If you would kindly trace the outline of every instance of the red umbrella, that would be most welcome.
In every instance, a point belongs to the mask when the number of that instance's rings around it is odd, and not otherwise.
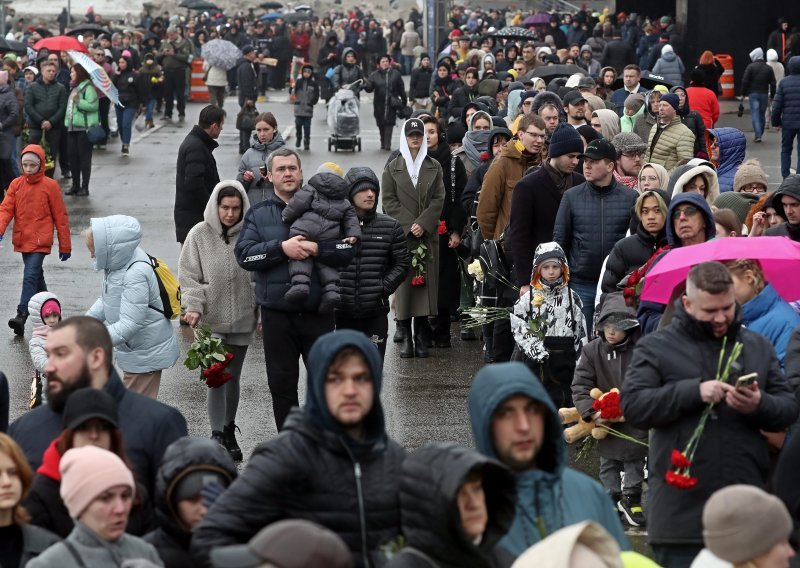
[[[38,51],[42,49],[47,49],[50,51],[56,51],[58,52],[71,50],[83,52],[88,52],[84,44],[73,37],[67,36],[55,36],[42,39],[35,44],[33,48],[34,50]]]

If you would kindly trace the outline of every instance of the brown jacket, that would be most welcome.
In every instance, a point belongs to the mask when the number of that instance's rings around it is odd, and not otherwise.
[[[524,175],[528,168],[542,163],[542,155],[533,156],[521,151],[522,143],[517,141],[513,141],[506,145],[499,155],[494,160],[485,175],[482,186],[477,211],[477,219],[482,234],[485,239],[499,239],[505,230],[510,220],[512,197],[512,193],[515,185]]]

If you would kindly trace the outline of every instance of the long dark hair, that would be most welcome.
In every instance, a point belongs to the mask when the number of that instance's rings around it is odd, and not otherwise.
[[[220,189],[217,196],[217,206],[221,205],[222,200],[227,197],[235,197],[239,199],[240,203],[240,213],[236,223],[240,222],[242,220],[244,212],[244,205],[241,193],[239,191],[236,187],[231,186],[227,186]],[[229,244],[228,227],[221,223],[222,227],[222,231],[221,236],[227,245]],[[270,114],[269,112],[264,114]]]

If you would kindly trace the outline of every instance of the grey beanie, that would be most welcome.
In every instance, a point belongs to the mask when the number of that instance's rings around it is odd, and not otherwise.
[[[616,150],[618,155],[625,153],[635,153],[640,154],[645,152],[647,146],[640,136],[632,132],[620,132],[613,137],[611,141]]]
[[[704,507],[702,516],[704,545],[715,555],[721,559],[734,564],[741,564],[765,553],[783,540],[788,538],[793,529],[792,519],[784,503],[778,498],[755,486],[739,484],[727,486],[717,491],[709,498]]]

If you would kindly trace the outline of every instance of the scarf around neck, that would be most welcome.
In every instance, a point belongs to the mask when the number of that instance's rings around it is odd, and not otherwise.
[[[479,166],[483,161],[481,157],[483,153],[487,152],[489,140],[493,131],[485,130],[480,131],[472,130],[466,134],[462,141],[462,145],[469,160],[475,166]]]

